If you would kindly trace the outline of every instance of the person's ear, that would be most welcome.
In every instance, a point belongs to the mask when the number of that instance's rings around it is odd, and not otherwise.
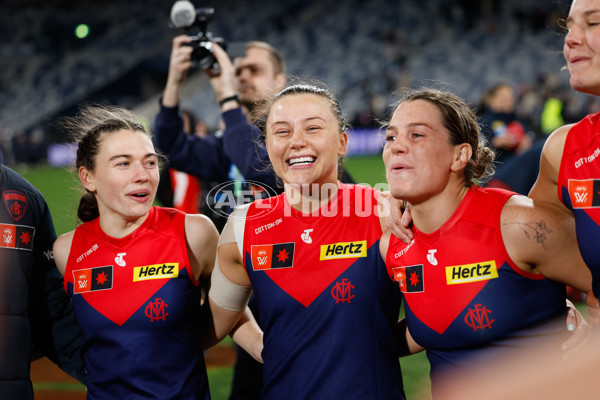
[[[473,153],[471,145],[467,143],[464,143],[454,146],[454,158],[451,167],[451,171],[457,172],[464,169],[467,165],[472,156]]]
[[[78,173],[80,180],[85,188],[89,191],[93,193],[97,190],[96,189],[94,181],[94,176],[89,170],[82,166],[83,167],[79,167]]]
[[[338,151],[338,156],[342,157],[343,156],[345,155],[348,141],[348,136],[347,132],[343,132],[340,136],[340,141]]]

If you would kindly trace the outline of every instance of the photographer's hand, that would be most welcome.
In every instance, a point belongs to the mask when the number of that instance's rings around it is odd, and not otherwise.
[[[181,85],[186,79],[188,70],[192,67],[191,54],[194,48],[184,45],[192,40],[186,35],[179,35],[173,39],[173,43],[166,87],[162,99],[162,104],[167,107],[174,107],[178,105],[180,100],[180,89]]]
[[[220,67],[220,72],[217,76],[208,70],[205,72],[209,75],[211,84],[215,94],[215,98],[218,103],[221,100],[234,96],[237,92],[237,81],[233,64],[227,53],[217,44],[213,42],[213,54],[217,61]],[[239,107],[239,103],[233,102],[224,103],[220,110],[223,112],[233,108]]]

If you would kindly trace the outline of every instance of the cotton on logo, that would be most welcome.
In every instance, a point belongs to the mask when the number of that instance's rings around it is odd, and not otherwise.
[[[301,234],[301,238],[304,242],[308,244],[312,243],[312,238],[310,237],[310,233],[314,230],[312,229],[307,229]]]
[[[427,256],[427,260],[434,266],[438,264],[438,262],[436,258],[435,259],[435,254],[437,251],[437,249],[431,249],[430,251],[429,249]]]

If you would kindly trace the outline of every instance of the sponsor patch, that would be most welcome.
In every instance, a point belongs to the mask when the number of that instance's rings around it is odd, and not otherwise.
[[[420,265],[404,266],[392,268],[394,281],[398,282],[398,284],[402,292],[407,293],[413,293],[424,292],[423,270],[423,266],[421,263]]]
[[[340,259],[347,258],[358,258],[367,256],[367,240],[351,242],[342,242],[324,245],[321,245],[320,252],[320,260]]]
[[[9,248],[20,250],[32,251],[33,245],[33,239],[35,232],[35,228],[26,226],[6,224],[0,224],[0,231],[2,235],[0,247]]]
[[[19,191],[13,190],[8,190],[3,193],[3,200],[7,210],[13,220],[18,221],[24,216],[27,209],[28,203],[28,197],[23,193]]]
[[[133,281],[135,282],[148,280],[153,279],[164,279],[177,278],[179,271],[179,263],[165,263],[159,264],[145,266],[133,267]]]
[[[113,279],[113,265],[105,266],[86,269],[82,269],[73,271],[74,292],[75,294],[95,291],[112,289]]]
[[[289,243],[263,245],[252,245],[251,250],[251,256],[252,266],[254,271],[282,268],[289,268],[293,267],[293,262],[295,246],[294,241]]]
[[[582,180],[568,179],[568,190],[573,208],[593,208],[600,207],[600,180],[596,180],[592,179],[588,180]]]
[[[498,278],[498,274],[495,261],[494,260],[488,261],[464,265],[452,266],[446,266],[446,277],[448,285],[468,283],[493,279]]]

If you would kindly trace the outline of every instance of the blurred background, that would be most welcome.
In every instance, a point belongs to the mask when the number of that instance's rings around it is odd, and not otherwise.
[[[379,121],[385,120],[396,89],[425,86],[451,90],[467,100],[482,117],[491,107],[490,89],[500,82],[512,88],[513,111],[532,143],[541,143],[554,128],[600,109],[596,99],[571,91],[562,55],[564,33],[560,23],[571,3],[567,0],[287,0],[276,2],[249,0],[192,1],[195,7],[214,7],[215,15],[207,30],[226,41],[231,48],[248,40],[263,40],[278,48],[286,59],[289,76],[318,79],[328,84],[339,98],[343,109],[353,128],[346,167],[356,181],[373,185],[385,180],[380,154],[382,144],[378,135]],[[0,5],[0,146],[2,162],[15,168],[41,190],[50,205],[58,235],[74,229],[78,182],[64,167],[71,165],[73,150],[68,138],[54,123],[63,116],[73,115],[83,103],[108,103],[124,106],[143,114],[152,125],[167,76],[172,37],[184,31],[169,28],[169,16],[174,0],[1,0]],[[185,84],[181,106],[193,111],[210,133],[218,129],[219,115],[208,80],[202,71],[194,71]],[[41,360],[34,363],[32,376],[36,387],[36,398],[85,398],[85,389]],[[231,361],[217,361],[220,350],[227,354],[228,342],[214,352],[215,360],[209,362],[213,398],[227,399],[231,376]],[[424,385],[426,391],[428,367],[425,357],[419,354],[402,361],[409,399]]]
[[[372,127],[377,118],[384,117],[393,92],[400,87],[437,86],[456,92],[482,111],[485,92],[496,83],[508,82],[515,91],[516,111],[527,123],[529,132],[536,137],[543,135],[541,116],[548,99],[560,100],[562,117],[570,122],[598,107],[593,100],[568,89],[567,72],[561,72],[563,33],[559,22],[570,5],[568,0],[289,0],[274,3],[255,0],[235,0],[207,1],[195,0],[195,7],[214,7],[215,15],[207,30],[222,38],[232,47],[248,40],[264,40],[278,48],[286,58],[289,75],[321,79],[335,91],[348,118],[355,128]],[[74,113],[82,102],[104,102],[126,106],[141,113],[152,121],[158,108],[158,98],[166,82],[172,37],[184,31],[169,28],[169,15],[173,1],[165,0],[2,0],[0,7],[0,141],[7,164],[44,162],[63,163],[61,148],[51,145],[69,140],[50,123],[61,116]],[[192,109],[211,131],[217,130],[219,115],[205,74],[197,71],[186,83],[182,107]]]

